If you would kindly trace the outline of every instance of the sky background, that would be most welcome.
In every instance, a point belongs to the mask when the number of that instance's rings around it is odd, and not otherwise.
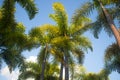
[[[39,12],[35,17],[34,19],[30,20],[29,19],[27,14],[23,8],[21,8],[19,4],[16,4],[16,11],[15,18],[17,21],[18,22],[22,22],[26,27],[26,34],[28,33],[30,29],[37,26],[41,26],[41,25],[49,23],[50,24],[55,24],[54,21],[53,21],[49,18],[49,14],[53,13],[52,4],[55,2],[61,2],[64,6],[68,15],[69,21],[70,22],[72,16],[76,9],[78,9],[84,2],[89,0],[35,0],[35,2],[39,10]],[[100,71],[104,66],[104,52],[107,46],[111,44],[116,41],[115,40],[114,37],[109,38],[107,34],[106,34],[103,30],[99,36],[99,39],[95,39],[91,32],[89,31],[85,33],[85,36],[89,38],[91,40],[93,48],[94,49],[93,52],[89,51],[85,54],[84,65],[88,73],[89,72],[94,72],[96,73]],[[10,74],[8,69],[4,62],[1,70],[0,73],[0,80],[17,80],[17,77],[19,73],[18,69],[17,69]],[[27,59],[27,61],[34,61],[34,63],[36,58],[38,51],[39,53],[39,48],[37,49],[33,49],[33,50],[29,52],[30,51],[25,51],[22,53]],[[110,80],[120,80],[120,74],[119,74],[116,72],[111,72],[113,73],[109,76],[110,78]],[[91,14],[90,18],[94,21],[95,21],[97,13],[95,12]],[[1,3],[2,5],[3,0],[0,0],[0,5],[1,7]]]

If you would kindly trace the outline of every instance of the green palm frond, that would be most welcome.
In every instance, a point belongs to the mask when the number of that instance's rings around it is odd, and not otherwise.
[[[40,71],[41,71],[41,67],[40,64],[34,63],[33,62],[25,62],[25,64],[24,67],[21,67],[21,70],[20,71],[21,73],[20,73],[18,80],[25,80],[29,78],[34,78],[35,80],[38,80],[40,78]],[[23,69],[24,68],[24,69]]]
[[[54,14],[50,14],[50,18],[52,18],[57,24],[60,30],[60,34],[64,35],[64,33],[65,35],[67,30],[68,24],[67,25],[68,21],[68,18],[66,13],[64,9],[64,7],[61,3],[57,2],[53,4],[53,8],[55,12]]]
[[[2,10],[0,6],[0,22],[2,18]]]
[[[54,64],[51,64],[47,63],[46,71],[46,75],[51,76],[49,75],[54,75],[55,71],[57,75],[58,73],[59,75],[59,70],[58,65]]]
[[[16,68],[16,67],[20,67],[24,62],[24,58],[25,59],[20,53],[20,52],[14,49],[8,49],[6,50],[0,55],[1,57],[8,66],[10,71],[10,72]]]
[[[25,80],[31,78],[36,79],[34,80],[39,80],[40,78],[41,66],[39,65],[42,65],[37,62],[38,63],[28,62],[24,64],[26,65],[25,66],[24,70],[21,70],[18,80]],[[45,76],[45,80],[49,80],[48,79],[51,80],[55,78],[55,80],[57,80],[58,77],[57,76],[59,72],[59,69],[57,65],[55,64],[51,64],[47,62],[46,65]],[[21,67],[21,69],[22,69],[22,68]],[[49,79],[49,78],[50,78],[51,79]]]
[[[73,54],[76,58],[77,56],[77,59],[78,63],[82,64],[83,62],[84,56],[84,52],[78,48],[77,48],[73,50],[72,51]]]
[[[118,56],[119,55],[119,51],[120,51],[117,44],[114,43],[108,47],[105,52],[106,54],[105,53],[105,58],[108,59],[112,58],[112,56]]]
[[[52,49],[51,47],[50,52],[54,57],[53,62],[58,61],[58,62],[62,62],[63,63],[64,62],[63,58],[63,54],[62,50],[57,47],[52,45]]]
[[[77,48],[79,45],[79,48],[83,50],[84,52],[84,50],[87,51],[88,47],[92,52],[93,50],[91,44],[91,43],[88,38],[87,38],[83,36],[74,36],[72,40],[75,42]]]
[[[96,39],[97,37],[98,39],[98,34],[100,33],[102,29],[101,24],[101,22],[97,21],[90,24],[92,26],[91,31]]]
[[[82,35],[83,34],[91,28],[91,25],[88,23],[85,25],[78,26],[72,25],[71,26],[69,29],[69,34],[72,36],[78,35]]]
[[[120,2],[119,0],[101,0],[103,3],[107,5],[114,4],[118,5]]]
[[[36,73],[35,73],[31,71],[27,71],[25,72],[20,74],[18,80],[25,80],[29,78],[36,78]]]
[[[58,27],[54,26],[55,25],[45,24],[47,25],[43,25],[39,27],[36,27],[32,29],[31,30],[29,33],[30,37],[34,38],[34,40],[35,38],[37,42],[38,40],[41,45],[45,45],[45,43],[50,43],[51,39],[54,38],[54,37],[59,35]]]
[[[87,16],[92,12],[95,7],[93,3],[89,2],[86,3],[80,8],[76,10],[72,18],[72,21],[70,21],[74,24],[78,24],[80,20],[86,18],[86,16]]]
[[[103,79],[106,78],[108,80],[109,80],[108,75],[111,73],[106,69],[105,68],[101,70],[98,74],[102,80]]]
[[[26,9],[24,10],[26,10],[28,14],[30,19],[34,18],[35,14],[38,13],[38,10],[35,3],[34,4],[34,0],[14,0],[17,2],[24,8]]]
[[[119,6],[114,6],[116,7],[108,8],[107,9],[111,15],[111,16],[113,20],[117,20],[120,21],[120,11]]]
[[[90,14],[93,10],[97,10],[98,15],[96,21],[92,23],[91,23],[88,25],[92,27],[92,30],[91,30],[93,33],[95,38],[98,38],[98,34],[102,31],[100,30],[105,30],[106,33],[110,36],[113,34],[110,28],[109,27],[107,20],[101,9],[99,2],[99,1],[103,2],[102,3],[105,7],[108,6],[110,6],[106,8],[109,13],[110,13],[112,18],[114,19],[112,20],[118,20],[119,22],[120,18],[120,15],[119,17],[120,12],[119,5],[120,7],[119,3],[120,1],[118,0],[115,1],[115,0],[92,0],[92,2],[88,2],[84,4],[81,8],[77,9],[74,15],[73,16],[72,21],[74,24],[78,24],[79,23],[79,19],[83,18],[84,17],[91,15]]]
[[[117,44],[116,45],[115,43],[111,45],[106,49],[105,54],[105,65],[107,69],[111,72],[112,71],[118,71],[116,72],[120,73],[120,50]]]
[[[28,35],[24,34],[25,30],[23,25],[21,24],[17,24],[16,29],[15,27],[15,31],[11,32],[7,34],[7,33],[2,34],[2,36],[3,36],[1,40],[1,44],[7,47],[9,46],[12,47],[10,46],[15,47],[17,48],[15,49],[22,50],[24,49],[24,46],[27,41],[27,36]],[[13,39],[14,39],[14,40],[13,41]]]
[[[0,26],[1,32],[0,33],[4,32],[8,32],[14,30],[15,26],[16,26],[16,22],[14,17],[15,9],[15,4],[14,0],[8,1],[10,0],[4,0],[3,4],[1,8],[1,13],[2,17],[0,21]]]
[[[69,62],[68,62],[70,67],[72,67],[70,68],[74,67],[74,65],[76,62],[74,57],[72,53],[68,52],[69,54],[68,53],[69,58]],[[72,51],[71,50],[71,52],[72,52]]]
[[[37,59],[39,63],[42,63],[44,61],[45,57],[45,49],[46,51],[45,47],[42,47],[38,55]]]
[[[26,62],[26,68],[30,69],[32,71],[37,74],[41,71],[42,70],[40,70],[41,68],[40,64],[37,64],[32,62],[28,62],[27,64]],[[37,71],[37,72],[36,73],[36,71]]]
[[[32,37],[36,37],[38,38],[42,37],[42,33],[40,29],[40,27],[34,27],[36,28],[32,28],[30,32],[29,31],[29,35]]]
[[[71,40],[70,42],[70,38],[67,36],[64,37],[62,36],[54,38],[53,38],[51,42],[52,44],[57,46],[57,47],[66,49],[70,50],[70,48],[71,48],[73,44]]]
[[[25,28],[23,24],[21,23],[17,23],[15,20],[15,4],[16,0],[4,0],[2,5],[0,9],[0,42],[1,40],[0,45],[0,61],[1,59],[8,65],[10,72],[16,68],[17,67],[21,67],[21,64],[22,66],[24,62],[24,58],[21,54],[22,51],[26,49],[27,49],[26,43],[28,43],[28,37],[25,33]],[[27,7],[27,9],[29,5],[30,7],[31,2],[26,4],[22,7]],[[34,12],[30,12],[33,13],[34,15]],[[31,6],[33,7],[32,4]],[[32,19],[32,14],[31,17]],[[22,0],[18,0],[20,1]]]
[[[108,24],[106,19],[104,15],[100,10],[99,13],[97,17],[97,20],[89,25],[93,27],[91,27],[91,32],[93,33],[95,38],[98,38],[98,34],[103,30],[105,30],[106,33],[110,36],[113,34],[109,26],[109,24]]]

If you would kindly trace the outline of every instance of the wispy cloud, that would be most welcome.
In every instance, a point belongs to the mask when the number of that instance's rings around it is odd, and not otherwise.
[[[5,77],[9,80],[17,80],[18,79],[19,71],[19,70],[12,71],[12,73],[10,73],[8,67],[7,66],[1,69],[1,75]]]
[[[9,71],[8,65],[7,67],[6,65],[5,67],[1,69],[1,74],[0,75],[4,77],[8,80],[17,80],[19,75],[20,74],[18,69],[14,71],[13,70],[11,74]],[[37,56],[31,56],[27,58],[26,61],[29,62],[36,62],[37,60]],[[33,79],[27,79],[30,80],[35,80]]]

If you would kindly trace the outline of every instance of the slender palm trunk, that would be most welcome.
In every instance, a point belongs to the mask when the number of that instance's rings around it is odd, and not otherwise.
[[[110,27],[113,33],[118,45],[119,45],[119,49],[120,47],[120,36],[119,32],[114,24],[114,23],[110,15],[105,8],[100,1],[101,0],[98,0],[102,9],[105,16]]]
[[[65,80],[69,80],[69,69],[68,60],[68,56],[66,52],[65,53]]]
[[[45,68],[46,61],[47,53],[48,49],[47,51],[47,45],[46,43],[46,48],[45,52],[44,59],[42,63],[42,69],[41,73],[40,80],[44,80],[44,76]]]
[[[74,67],[72,67],[71,70],[71,80],[74,80]],[[78,80],[80,80],[79,78]]]
[[[44,74],[46,61],[45,59],[42,63],[42,69],[41,73],[40,80],[44,80]]]
[[[62,80],[63,78],[63,63],[61,61],[60,73],[59,80]]]

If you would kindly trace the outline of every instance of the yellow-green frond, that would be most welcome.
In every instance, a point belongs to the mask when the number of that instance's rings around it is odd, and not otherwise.
[[[59,2],[55,2],[53,5],[53,9],[56,10],[65,11],[64,6]]]

